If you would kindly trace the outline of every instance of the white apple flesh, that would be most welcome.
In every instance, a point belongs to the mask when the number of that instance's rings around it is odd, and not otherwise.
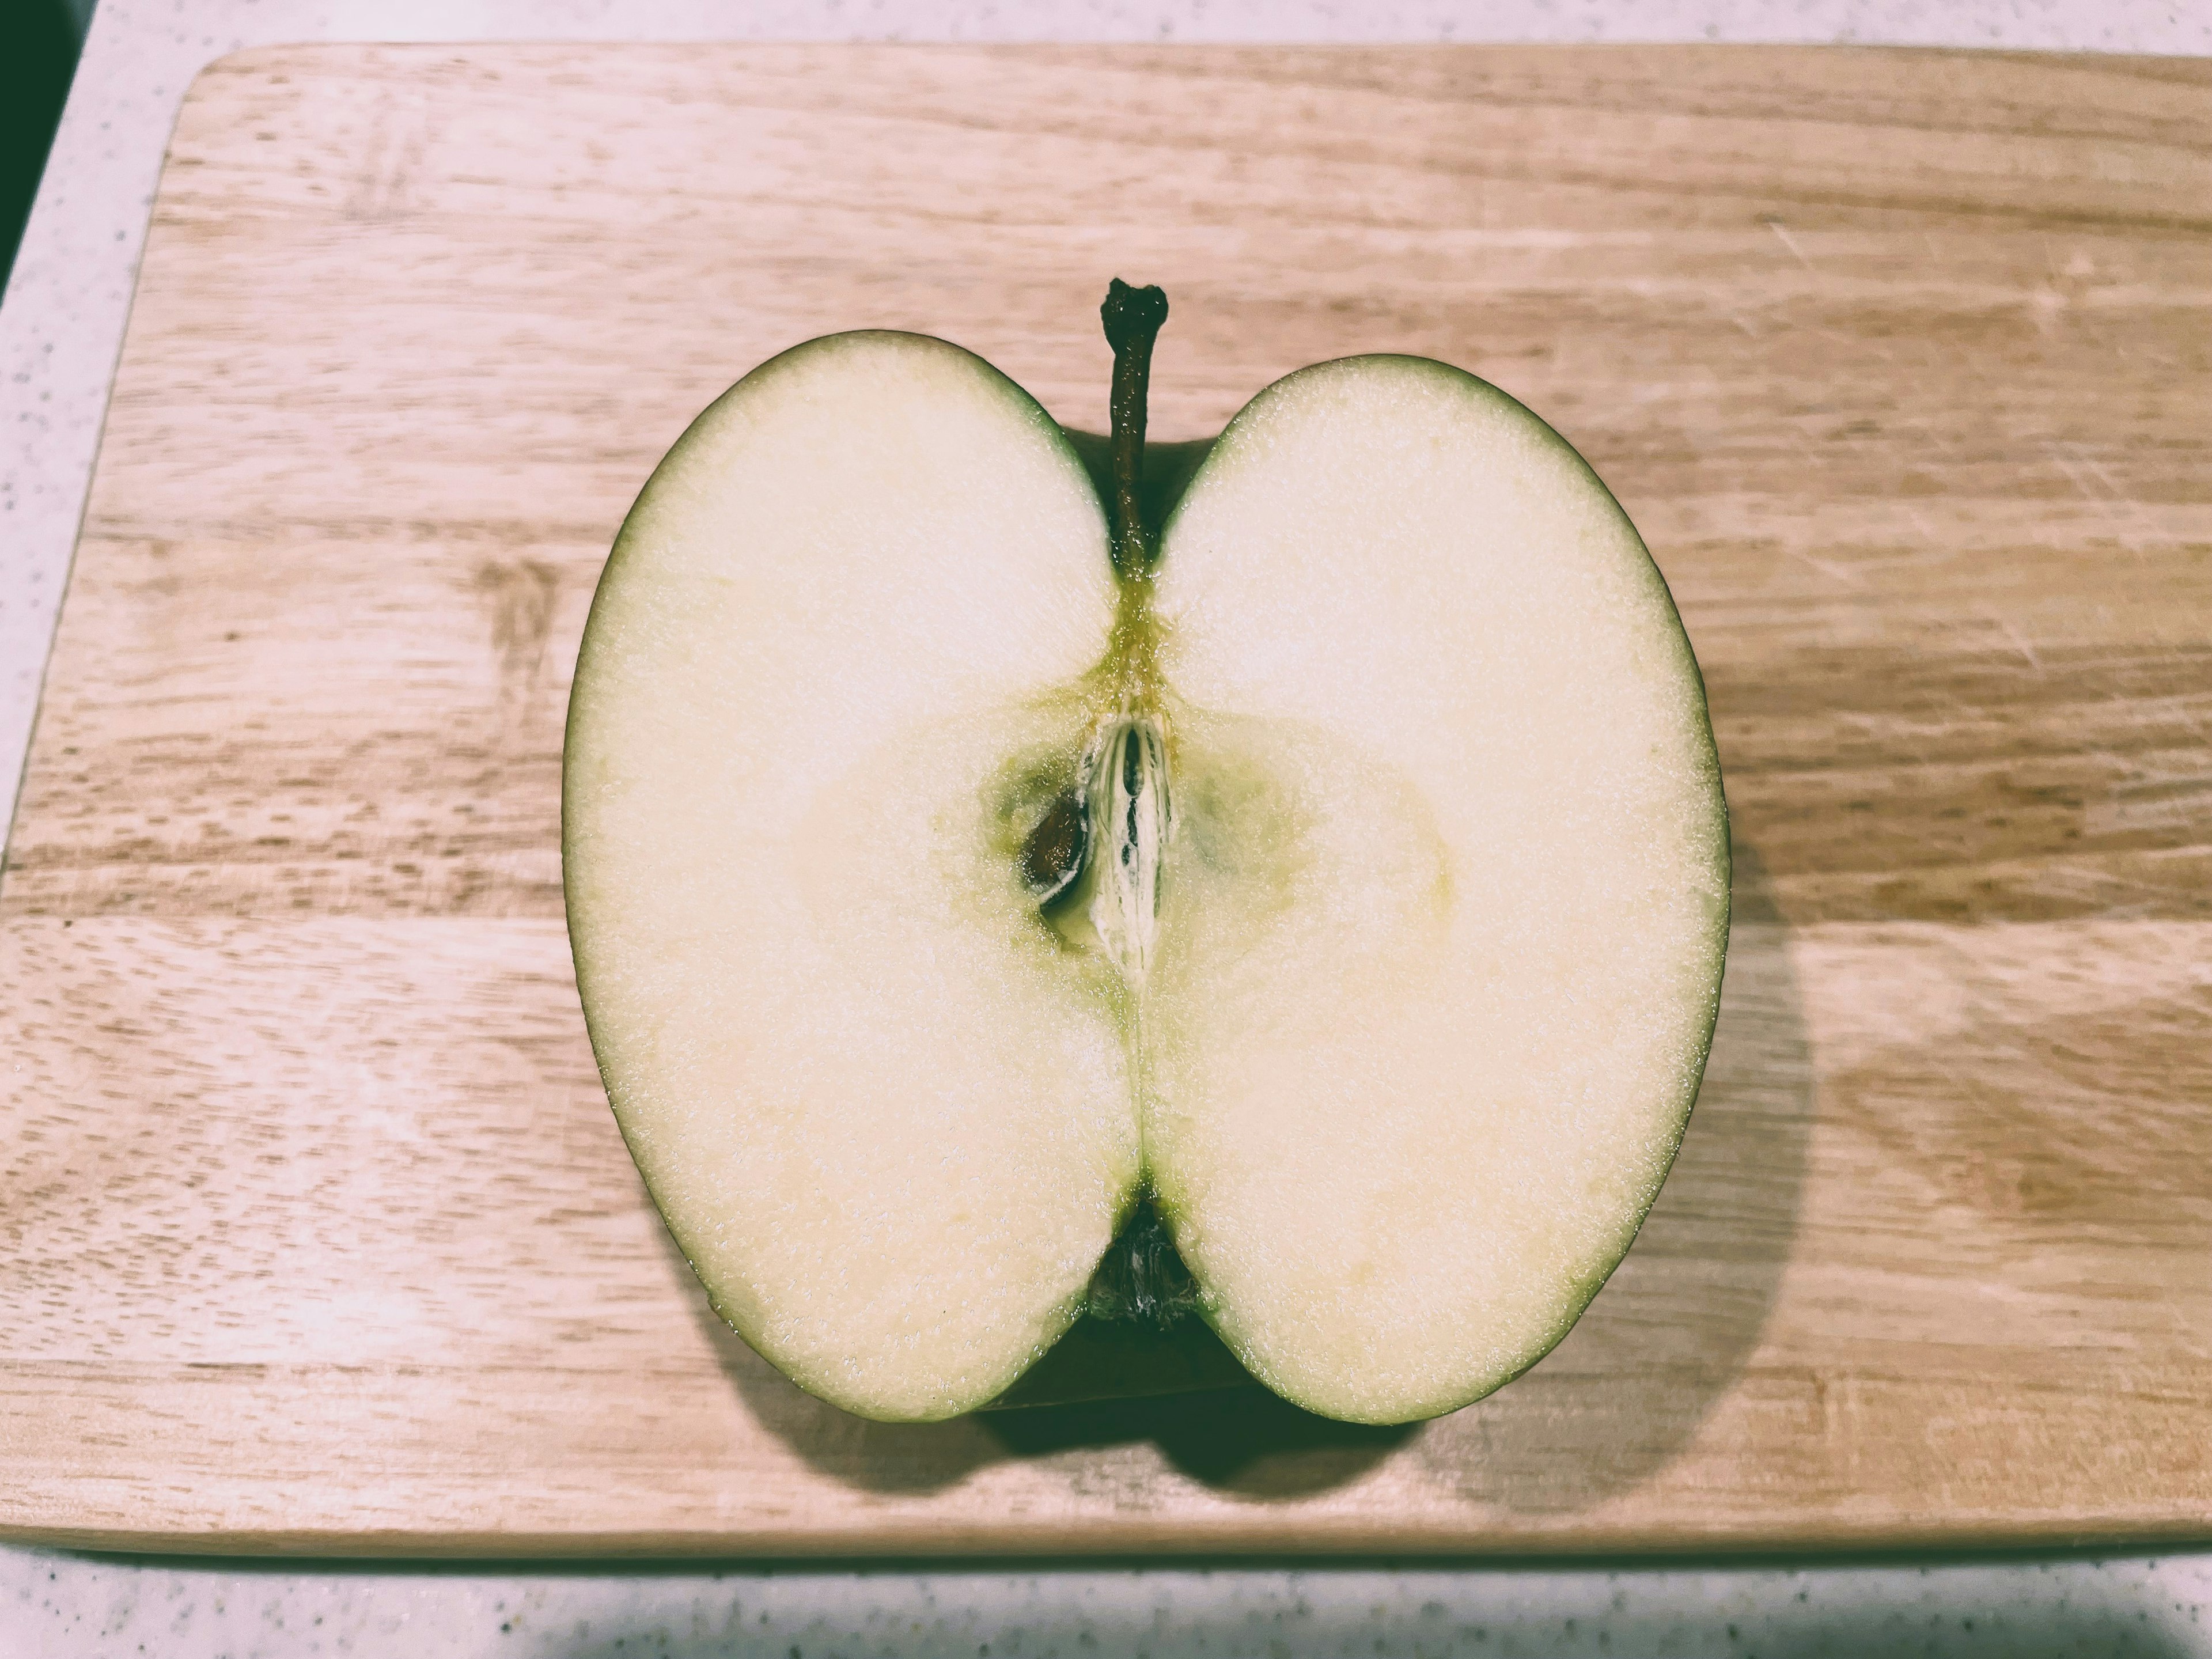
[[[579,984],[611,1103],[655,1200],[724,1318],[802,1388],[868,1418],[938,1419],[990,1402],[1081,1314],[1094,1268],[1140,1198],[1155,1205],[1196,1280],[1199,1310],[1255,1377],[1316,1413],[1383,1424],[1449,1412],[1507,1382],[1556,1343],[1628,1247],[1679,1144],[1711,1033],[1728,924],[1727,821],[1698,673],[1666,587],[1626,515],[1573,450],[1521,405],[1479,380],[1425,359],[1357,357],[1300,372],[1266,390],[1227,428],[1139,556],[1061,429],[1014,384],[967,352],[917,336],[860,332],[809,343],[755,370],[699,418],[647,483],[607,563],[579,659],[564,765],[564,864]]]

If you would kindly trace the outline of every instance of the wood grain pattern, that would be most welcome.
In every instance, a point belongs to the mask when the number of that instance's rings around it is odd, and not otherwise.
[[[2212,66],[2196,63],[1848,51],[324,47],[252,52],[201,78],[173,140],[0,896],[0,1534],[159,1548],[368,1552],[1536,1551],[2212,1537]],[[837,326],[916,327],[975,347],[1074,424],[1103,425],[1108,355],[1091,319],[1112,273],[1165,283],[1176,307],[1154,372],[1154,434],[1202,436],[1278,374],[1357,349],[1433,354],[1498,380],[1566,432],[1620,495],[1671,578],[1708,678],[1739,843],[1738,924],[1711,1071],[1676,1171],[1632,1255],[1560,1349],[1493,1400],[1416,1431],[1345,1429],[1243,1395],[1059,1409],[908,1429],[864,1425],[798,1395],[711,1319],[624,1158],[584,1043],[560,917],[556,787],[568,675],[599,562],[637,485],[693,412],[765,355]]]

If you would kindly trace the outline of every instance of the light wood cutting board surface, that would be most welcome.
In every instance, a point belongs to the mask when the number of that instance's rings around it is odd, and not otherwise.
[[[1494,1552],[2212,1537],[2212,64],[2160,61],[1765,49],[1171,50],[562,47],[260,50],[210,69],[188,97],[163,180],[0,896],[0,1533],[106,1546],[368,1553]],[[606,1110],[576,1006],[558,887],[557,781],[568,678],[599,563],[636,488],[694,412],[755,362],[817,332],[874,325],[940,333],[985,354],[1072,425],[1103,426],[1108,363],[1095,307],[1109,275],[1164,283],[1176,307],[1153,371],[1155,436],[1201,436],[1288,369],[1355,350],[1431,354],[1495,380],[1563,429],[1614,487],[1669,576],[1705,668],[1735,823],[1738,920],[1711,1068],[1677,1168],[1632,1256],[1565,1344],[1492,1401],[1414,1430],[1345,1429],[1240,1393],[884,1428],[800,1396],[716,1324],[646,1200]]]

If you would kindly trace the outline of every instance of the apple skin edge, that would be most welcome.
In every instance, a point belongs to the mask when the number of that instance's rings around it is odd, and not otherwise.
[[[1200,1304],[1196,1319],[1164,1331],[1139,1330],[1080,1315],[1058,1342],[1047,1347],[1010,1388],[977,1410],[990,1412],[1261,1385],[1237,1361]],[[1462,1409],[1527,1373],[1564,1339],[1632,1249],[1679,1151],[1691,1114],[1686,1109],[1666,1150],[1661,1178],[1628,1228],[1620,1255],[1580,1285],[1569,1311],[1528,1362],[1506,1377],[1485,1380],[1465,1397],[1413,1416],[1347,1419],[1382,1425],[1420,1420]],[[1716,926],[1717,961],[1724,966],[1731,926],[1731,851],[1724,787],[1712,742],[1706,686],[1670,588],[1638,532],[1636,536],[1690,675],[1722,817],[1717,867],[1723,896]],[[1140,497],[1145,526],[1157,538],[1171,528],[1182,497],[1222,439],[1146,444]],[[1107,513],[1112,510],[1112,441],[1103,435],[1060,427],[1026,391],[979,357],[974,359],[1079,459]],[[1578,450],[1510,395],[1462,369],[1430,359],[1392,354],[1393,362],[1471,384],[1534,422],[1617,509],[1619,502]],[[849,337],[840,333],[801,343],[760,366],[708,406],[669,450],[638,494],[642,502],[663,473],[681,466],[690,439],[738,388],[775,362]],[[1696,1056],[1696,1085],[1701,1085],[1718,1018],[1718,971]],[[563,787],[563,881],[573,915],[574,896],[569,876],[573,802]],[[637,515],[635,503],[610,551],[607,571],[622,559]],[[573,685],[584,680],[594,630],[587,619]],[[1224,438],[1261,398],[1311,368],[1270,385],[1224,431]],[[1152,1200],[1172,1235],[1177,1218],[1170,1206]],[[574,732],[578,708],[573,692],[563,745]],[[750,1346],[750,1335],[717,1304],[716,1311]],[[580,953],[575,955],[580,990],[590,972]],[[629,1131],[617,1113],[617,1127],[635,1158]],[[605,1069],[600,1034],[594,1030],[592,1042]],[[1313,1410],[1313,1405],[1283,1389],[1289,1402]],[[657,1192],[652,1194],[665,1224],[672,1222]],[[608,590],[604,573],[592,607]],[[591,1029],[590,999],[584,996],[586,1026]]]

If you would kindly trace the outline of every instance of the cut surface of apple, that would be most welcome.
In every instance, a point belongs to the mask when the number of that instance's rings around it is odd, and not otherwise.
[[[1042,410],[977,358],[924,338],[861,333],[800,347],[755,372],[698,421],[647,485],[602,577],[573,692],[564,777],[565,866],[580,984],[611,1100],[641,1173],[723,1316],[794,1381],[830,1400],[879,1417],[938,1417],[992,1398],[1070,1322],[1139,1172],[1124,1042],[1098,991],[1042,927],[993,810],[1032,763],[1049,770],[1090,733],[1076,685],[1097,660],[1117,604],[1104,518],[1086,471]]]
[[[1662,580],[1613,498],[1562,439],[1494,387],[1425,359],[1359,357],[1302,370],[1256,397],[1196,468],[1164,525],[1140,526],[1036,403],[975,356],[918,336],[860,332],[809,343],[755,370],[696,422],[646,486],[603,575],[576,675],[564,771],[564,866],[580,987],[611,1103],[655,1200],[724,1317],[803,1388],[867,1417],[940,1419],[995,1399],[1082,1314],[1094,1268],[1140,1201],[1158,1209],[1194,1279],[1199,1311],[1258,1379],[1317,1413],[1387,1423],[1449,1411],[1511,1378],[1554,1344],[1626,1250],[1674,1155],[1710,1042],[1727,928],[1727,825],[1698,674]]]
[[[1182,817],[1164,888],[1162,963],[1147,997],[1142,1121],[1148,1170],[1218,1329],[1255,1375],[1294,1401],[1329,1415],[1389,1421],[1448,1411],[1511,1378],[1557,1341],[1626,1249],[1668,1170],[1698,1082],[1717,1007],[1729,904],[1726,823],[1700,681],[1662,580],[1623,513],[1576,453],[1520,405],[1474,377],[1421,360],[1370,356],[1309,368],[1261,393],[1225,432],[1166,527],[1155,586]]]

